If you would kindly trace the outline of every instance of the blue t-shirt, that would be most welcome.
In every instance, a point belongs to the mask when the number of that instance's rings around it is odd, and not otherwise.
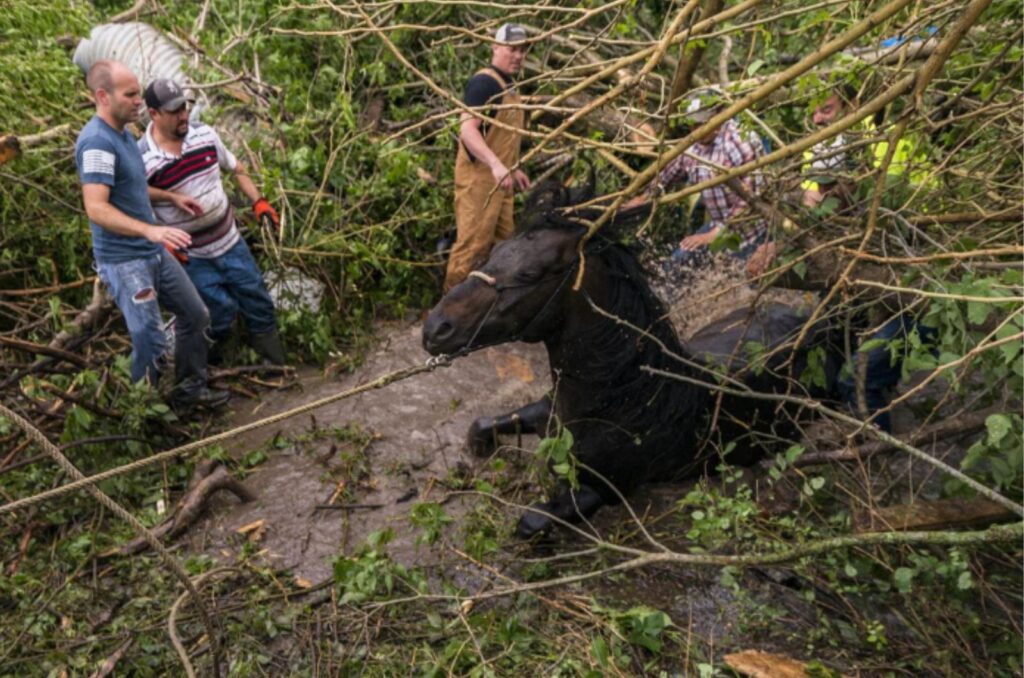
[[[135,140],[127,130],[117,131],[99,117],[95,115],[82,129],[77,139],[75,152],[80,182],[84,184],[103,184],[110,187],[109,201],[115,207],[127,215],[147,223],[156,223],[148,193],[145,166]],[[158,253],[160,246],[141,237],[119,235],[90,221],[94,255],[97,263],[118,263]]]

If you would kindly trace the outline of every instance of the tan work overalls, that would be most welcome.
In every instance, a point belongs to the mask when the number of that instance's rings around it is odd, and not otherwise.
[[[490,169],[484,162],[472,160],[464,145],[459,142],[455,170],[455,212],[457,232],[456,242],[450,254],[444,285],[445,292],[465,279],[469,272],[485,261],[494,243],[509,237],[514,230],[513,213],[513,195],[498,188]],[[520,97],[512,90],[506,89],[494,119],[518,131],[491,124],[484,136],[485,143],[502,163],[511,170],[519,160],[521,136],[519,132],[525,125],[524,110],[512,107],[520,103]],[[508,84],[492,67],[479,71],[493,78],[505,88]]]

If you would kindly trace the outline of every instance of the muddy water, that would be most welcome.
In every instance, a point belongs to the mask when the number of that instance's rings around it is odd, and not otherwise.
[[[312,412],[236,438],[228,451],[238,460],[259,450],[267,457],[245,477],[245,483],[259,496],[257,501],[243,505],[224,497],[215,497],[210,515],[191,535],[192,548],[228,562],[247,544],[269,566],[290,570],[295,576],[315,583],[329,576],[333,557],[356,552],[370,533],[388,527],[396,534],[387,551],[393,559],[405,565],[421,565],[434,559],[429,550],[414,543],[421,531],[409,522],[409,510],[418,502],[439,500],[445,479],[477,463],[464,451],[465,432],[476,417],[510,411],[540,397],[551,387],[546,355],[542,345],[509,344],[480,351],[448,367],[323,407]],[[420,323],[393,323],[379,328],[377,348],[353,374],[326,377],[312,368],[301,369],[293,389],[264,392],[261,400],[232,399],[232,411],[222,425],[230,429],[367,382],[395,370],[421,364],[428,357],[420,345]],[[737,269],[706,276],[684,295],[670,289],[661,292],[676,301],[671,307],[671,317],[682,335],[755,298]],[[332,427],[354,427],[371,440],[368,445],[330,434]],[[467,510],[459,500],[446,503],[445,511],[456,519]],[[610,508],[603,512],[609,525],[629,515]],[[673,485],[670,493],[677,498],[687,490]],[[531,450],[536,438],[526,437],[524,446]]]
[[[238,458],[262,448],[267,456],[244,480],[258,495],[258,501],[240,505],[232,499],[218,498],[210,517],[193,534],[193,547],[229,561],[249,539],[268,565],[290,569],[295,576],[315,583],[331,575],[331,559],[340,553],[355,553],[371,532],[390,527],[396,535],[387,552],[404,565],[421,564],[432,556],[414,542],[420,531],[408,522],[409,510],[415,503],[440,499],[440,482],[473,462],[464,451],[464,435],[475,417],[511,410],[541,397],[550,385],[546,354],[541,345],[511,344],[482,350],[447,367],[341,401],[236,439],[229,453]],[[420,326],[402,323],[381,327],[379,346],[353,374],[326,378],[315,370],[304,370],[292,390],[266,392],[262,401],[234,399],[225,427],[237,426],[342,391],[395,370],[424,363],[427,355],[420,345]],[[373,439],[367,446],[330,435],[330,427],[356,426]],[[445,505],[446,513],[456,518],[463,509],[457,500]],[[264,525],[244,535],[238,530],[262,520]],[[317,508],[331,502],[348,508]]]

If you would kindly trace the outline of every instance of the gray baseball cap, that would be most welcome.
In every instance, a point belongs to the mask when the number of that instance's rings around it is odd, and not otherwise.
[[[187,100],[181,87],[174,80],[160,78],[153,80],[147,87],[144,93],[144,99],[148,108],[164,111],[176,111],[186,104]]]
[[[514,23],[506,23],[499,28],[495,35],[495,40],[499,43],[518,43],[527,40],[527,34],[526,30],[522,25]]]

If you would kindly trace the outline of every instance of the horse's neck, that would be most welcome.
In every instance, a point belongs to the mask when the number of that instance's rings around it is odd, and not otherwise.
[[[651,376],[639,369],[642,365],[663,366],[666,358],[659,342],[672,352],[682,353],[683,349],[667,323],[643,292],[644,280],[628,280],[612,277],[604,261],[595,256],[588,264],[581,291],[570,291],[560,331],[546,341],[552,370],[563,382],[564,386],[595,395],[602,391],[614,392],[637,379]],[[637,330],[653,334],[658,340],[644,339]],[[592,308],[590,301],[613,319]]]

